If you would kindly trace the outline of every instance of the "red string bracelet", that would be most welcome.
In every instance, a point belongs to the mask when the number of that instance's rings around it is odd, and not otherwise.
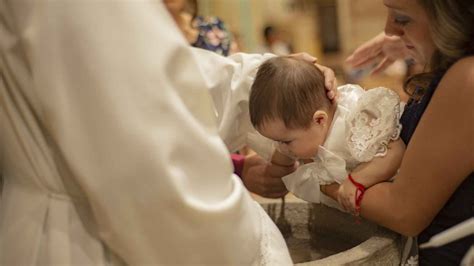
[[[355,203],[356,211],[357,215],[360,211],[360,207],[361,201],[365,192],[366,188],[360,183],[354,180],[350,173],[349,173],[348,177],[352,184],[354,184],[355,187],[356,185]]]

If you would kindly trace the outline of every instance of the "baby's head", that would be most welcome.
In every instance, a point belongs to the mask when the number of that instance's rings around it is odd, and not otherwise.
[[[331,103],[327,97],[324,85],[324,77],[321,71],[312,64],[302,60],[286,57],[276,57],[266,61],[260,66],[251,90],[249,102],[250,117],[253,125],[263,136],[279,142],[282,149],[290,152],[295,156],[302,159],[312,158],[318,152],[318,147],[324,143],[333,115]]]

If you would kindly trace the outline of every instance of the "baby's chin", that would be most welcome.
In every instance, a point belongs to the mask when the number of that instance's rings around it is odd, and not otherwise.
[[[298,160],[304,160],[302,161],[309,160],[313,161],[314,157],[315,159],[316,154],[313,155],[297,156]]]
[[[317,153],[317,150],[316,152],[309,154],[301,154],[301,156],[296,156],[299,158],[297,159],[304,160],[312,160],[316,157]]]
[[[301,163],[305,164],[314,162],[314,159],[310,158],[308,159],[299,159],[299,162],[303,162]]]

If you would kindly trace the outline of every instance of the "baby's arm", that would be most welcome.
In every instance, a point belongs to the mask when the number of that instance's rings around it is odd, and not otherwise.
[[[359,165],[350,173],[353,179],[357,182],[361,184],[366,188],[378,183],[389,180],[391,178],[396,174],[401,163],[405,149],[405,145],[401,139],[389,143],[387,153],[384,157],[376,157],[370,161]],[[338,191],[338,202],[347,210],[353,212],[355,211],[355,198],[356,188],[354,184],[347,178],[340,187]]]
[[[354,169],[351,174],[354,179],[355,180],[363,185],[367,188],[373,185],[390,179],[395,176],[401,163],[405,149],[405,145],[401,139],[398,139],[389,143],[387,153],[384,157],[375,157],[371,161],[361,164]]]

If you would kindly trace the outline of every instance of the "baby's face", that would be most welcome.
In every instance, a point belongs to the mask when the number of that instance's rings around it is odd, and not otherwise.
[[[288,153],[300,159],[312,159],[317,154],[319,146],[324,144],[326,132],[325,128],[319,124],[313,122],[309,128],[288,129],[280,119],[275,119],[264,123],[258,130],[260,134],[279,143],[279,147],[284,153]]]

